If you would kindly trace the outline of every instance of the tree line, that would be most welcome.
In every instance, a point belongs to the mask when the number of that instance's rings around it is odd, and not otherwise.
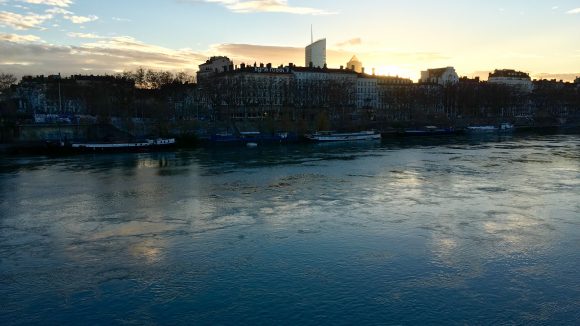
[[[117,76],[134,82],[136,87],[142,89],[160,89],[166,85],[177,84],[191,84],[195,83],[195,76],[184,71],[174,73],[170,71],[168,71],[147,69],[140,67],[134,71],[125,71],[117,75]]]
[[[194,76],[185,72],[158,71],[150,69],[139,68],[108,76],[75,76],[59,79],[45,79],[39,89],[43,92],[46,103],[39,107],[27,102],[27,94],[20,89],[26,88],[24,81],[14,91],[11,102],[6,100],[10,97],[4,92],[4,103],[0,98],[0,113],[5,117],[7,111],[33,112],[56,111],[67,114],[88,114],[96,116],[103,122],[113,117],[129,118],[133,117],[154,119],[161,121],[218,121],[226,123],[232,121],[269,121],[279,125],[302,124],[306,128],[328,129],[355,128],[363,125],[379,129],[388,126],[457,125],[498,120],[512,121],[521,117],[530,117],[540,119],[545,122],[556,123],[563,117],[578,115],[580,111],[580,85],[567,83],[537,82],[532,93],[523,93],[506,86],[479,82],[461,82],[455,85],[443,86],[428,84],[404,84],[378,85],[378,105],[356,105],[356,80],[348,79],[297,80],[289,75],[255,76],[248,74],[233,74],[219,75],[200,85],[195,84]],[[6,90],[17,81],[13,74],[0,73],[0,89]],[[80,80],[92,82],[76,82]]]
[[[165,86],[173,84],[193,84],[196,80],[194,75],[184,71],[175,72],[160,70],[148,69],[140,67],[133,71],[125,71],[121,73],[114,74],[110,77],[127,80],[134,82],[135,87],[142,89],[160,89]],[[17,83],[18,79],[14,74],[10,73],[0,72],[0,91],[8,89],[11,86]],[[96,76],[100,78],[104,76]],[[106,77],[110,75],[105,75]]]
[[[7,89],[12,85],[16,83],[17,79],[15,75],[10,73],[0,73],[0,91],[6,90]]]

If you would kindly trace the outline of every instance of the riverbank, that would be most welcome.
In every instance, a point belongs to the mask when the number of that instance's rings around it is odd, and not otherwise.
[[[5,155],[52,155],[63,154],[54,145],[56,141],[37,140],[33,141],[16,141],[9,143],[0,144],[0,154]],[[221,142],[213,141],[207,137],[198,137],[189,133],[188,135],[176,136],[176,144],[173,148],[182,149],[202,147],[209,148],[213,147],[234,146],[245,146],[245,142]],[[580,133],[580,126],[571,125],[569,126],[544,126],[540,127],[526,126],[521,126],[516,128],[512,133],[519,134],[523,134],[527,133],[534,134],[543,134],[547,135],[554,134],[573,134]],[[381,132],[383,139],[396,138],[412,138],[416,135],[412,133],[405,133],[403,129],[398,129],[392,128]],[[293,141],[283,142],[266,142],[261,145],[281,145],[291,143],[306,143],[308,140],[302,135],[298,135],[291,140]],[[451,137],[464,134],[462,128],[453,133],[446,133],[423,134],[422,137]],[[115,130],[108,127],[104,129]],[[65,153],[70,154],[70,152]]]

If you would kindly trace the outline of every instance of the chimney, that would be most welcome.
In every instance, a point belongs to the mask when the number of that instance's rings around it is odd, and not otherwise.
[[[264,68],[264,64],[262,63],[260,63],[260,68]]]
[[[366,73],[365,72],[365,68],[363,66],[362,68],[362,74]]]
[[[272,67],[272,64],[270,63],[269,63],[265,66],[269,69],[273,68]]]
[[[240,67],[242,70],[245,69],[246,66],[245,63],[242,63],[240,66]]]
[[[344,66],[342,64],[340,67],[340,70],[343,70],[344,68]]]

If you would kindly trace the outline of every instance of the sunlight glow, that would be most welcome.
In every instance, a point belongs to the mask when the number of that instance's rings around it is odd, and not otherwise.
[[[387,76],[395,76],[407,78],[415,79],[416,75],[416,72],[410,69],[403,68],[398,66],[390,65],[385,65],[381,66],[378,66],[375,71],[376,75]]]

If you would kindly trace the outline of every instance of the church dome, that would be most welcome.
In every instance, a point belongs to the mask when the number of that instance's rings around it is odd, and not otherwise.
[[[352,70],[358,73],[362,73],[362,62],[358,59],[356,55],[353,55],[353,56],[349,62],[347,64],[347,68]]]
[[[358,56],[354,55],[353,56],[349,62],[356,63],[354,62],[358,63],[362,63],[361,62],[357,57]]]

